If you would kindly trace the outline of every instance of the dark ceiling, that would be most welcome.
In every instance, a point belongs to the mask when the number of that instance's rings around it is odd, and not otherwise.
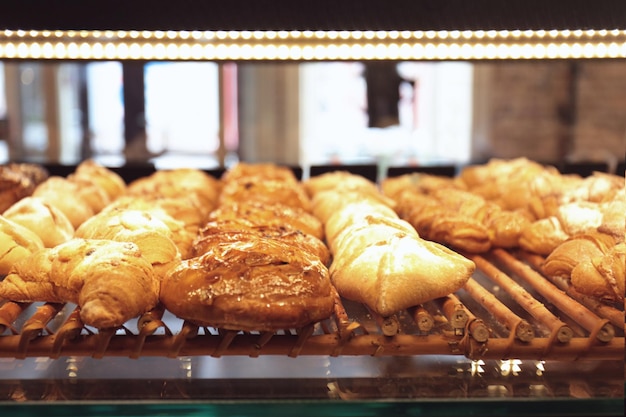
[[[375,0],[318,0],[310,1],[288,0],[151,0],[89,0],[41,1],[17,0],[0,4],[0,29],[40,29],[187,30],[393,30],[414,30],[565,29],[626,29],[626,0]]]

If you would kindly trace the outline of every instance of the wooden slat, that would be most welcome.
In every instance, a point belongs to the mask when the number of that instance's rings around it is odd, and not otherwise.
[[[549,328],[555,340],[565,344],[573,338],[573,330],[546,308],[544,304],[537,300],[523,287],[502,271],[497,268],[481,256],[475,255],[471,258],[487,277],[496,283],[502,288],[526,311],[537,320]]]
[[[573,319],[591,333],[595,334],[598,339],[603,342],[609,341],[615,334],[613,326],[579,303],[570,297],[544,277],[538,273],[527,264],[522,262],[500,248],[492,251],[496,258],[504,263],[514,272],[528,283],[545,298],[559,308],[559,310],[566,314]]]
[[[472,278],[469,279],[464,288],[472,298],[488,310],[497,320],[505,325],[507,329],[512,332],[515,337],[521,341],[528,342],[534,338],[534,332],[532,326],[525,320],[514,313],[503,303],[492,294],[479,284]]]

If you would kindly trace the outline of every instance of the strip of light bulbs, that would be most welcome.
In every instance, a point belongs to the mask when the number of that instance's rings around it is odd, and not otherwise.
[[[626,58],[626,30],[566,30],[512,31],[37,31],[7,30],[0,33],[0,59],[77,60],[169,60],[192,61],[266,61],[396,60],[484,60]]]

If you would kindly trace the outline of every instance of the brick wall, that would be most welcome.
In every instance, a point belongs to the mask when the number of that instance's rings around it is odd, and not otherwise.
[[[626,152],[626,61],[607,62],[591,61],[580,65],[577,80],[577,107],[574,140],[570,157],[574,159],[581,159],[585,158],[598,159],[614,157],[623,160]]]
[[[473,147],[473,158],[479,161],[494,157],[508,158],[522,156],[541,161],[557,163],[567,160],[606,160],[611,158],[624,159],[626,134],[626,60],[613,61],[567,61],[533,62],[479,63],[475,67],[476,78],[475,99],[475,131]]]

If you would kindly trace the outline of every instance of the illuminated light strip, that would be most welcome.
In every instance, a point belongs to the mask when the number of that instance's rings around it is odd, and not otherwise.
[[[258,40],[293,39],[303,37],[320,40],[327,39],[357,40],[362,39],[377,40],[392,39],[421,39],[425,37],[432,39],[482,39],[486,37],[493,39],[521,38],[526,39],[559,38],[566,39],[570,38],[593,37],[598,38],[619,36],[626,34],[626,30],[615,29],[589,30],[576,29],[578,30],[493,30],[461,31],[456,30],[444,31],[398,31],[394,30],[388,31],[321,31],[257,31],[175,31],[150,31],[122,30],[116,31],[108,30],[104,31],[96,30],[92,31],[84,30],[53,31],[45,30],[4,30],[0,35],[9,38],[29,38],[46,37],[94,39],[92,38],[147,39],[155,38],[162,39],[167,38],[171,40],[206,39],[249,39],[253,38]]]
[[[552,59],[611,58],[626,58],[626,42],[596,43],[588,42],[535,44],[529,43],[489,43],[485,44],[457,43],[411,43],[319,44],[298,45],[278,44],[231,44],[225,43],[204,45],[196,43],[121,43],[111,42],[103,43],[73,42],[65,43],[60,41],[53,44],[49,42],[0,42],[0,59],[64,59],[99,60],[103,59],[138,60],[310,60],[315,61],[338,60],[486,60]]]
[[[167,31],[66,31],[0,30],[0,59],[147,60],[213,61],[228,60],[312,61],[345,60],[492,60],[619,58],[626,58],[626,30],[613,30],[463,31]]]

